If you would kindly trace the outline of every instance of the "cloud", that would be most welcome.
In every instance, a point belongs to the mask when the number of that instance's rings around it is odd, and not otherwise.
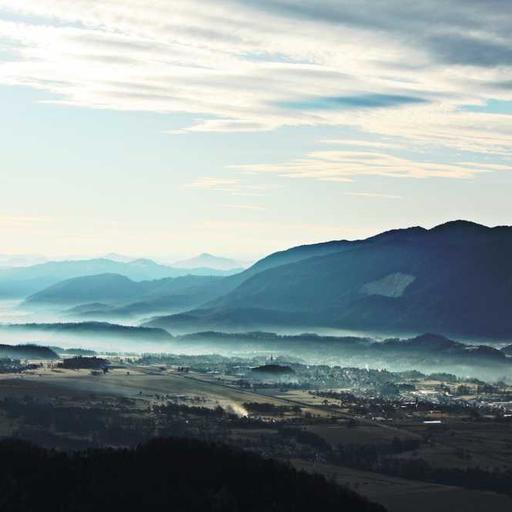
[[[491,113],[463,111],[462,106],[485,104],[491,100],[512,101],[512,47],[512,13],[506,1],[451,0],[420,0],[416,2],[360,0],[218,0],[206,10],[200,0],[154,0],[150,3],[133,0],[0,0],[0,48],[7,57],[0,65],[0,83],[29,86],[49,92],[58,103],[92,108],[192,114],[197,121],[182,128],[181,132],[246,132],[275,130],[285,126],[344,126],[373,137],[405,138],[417,144],[443,146],[457,150],[474,150],[501,156],[511,156],[512,130]]]
[[[452,64],[486,67],[494,67],[503,65],[512,66],[512,48],[509,41],[494,41],[479,37],[470,37],[460,34],[446,34],[442,38],[436,37],[432,37],[428,42],[428,47],[435,53],[438,58],[447,63]]]
[[[186,185],[184,187],[191,188],[207,190],[214,190],[227,192],[231,192],[239,189],[240,185],[240,179],[229,179],[209,177],[201,177]]]
[[[344,195],[367,198],[375,198],[380,199],[378,198],[387,199],[402,199],[402,196],[398,195],[368,192],[345,192]]]
[[[379,176],[391,178],[411,178],[415,179],[438,178],[463,179],[471,178],[482,173],[497,171],[512,171],[512,165],[489,163],[462,162],[452,163],[442,163],[417,159],[415,160],[383,152],[369,151],[339,150],[335,149],[310,152],[304,157],[278,164],[248,164],[233,166],[233,168],[243,172],[276,174],[282,177],[309,179],[322,181],[343,182],[349,182],[361,176]]]
[[[256,211],[265,211],[265,208],[261,206],[249,204],[221,204],[220,206],[225,208],[229,208],[245,210]]]
[[[197,178],[184,186],[186,188],[211,191],[224,192],[236,196],[261,196],[265,195],[265,192],[272,188],[276,188],[276,185],[258,184],[253,184],[244,182],[238,178],[224,178],[204,176]]]
[[[387,149],[399,149],[404,147],[403,143],[401,144],[396,141],[392,142],[388,141],[359,140],[350,138],[344,139],[326,139],[318,141],[322,144],[332,145],[353,147]]]
[[[173,134],[184,134],[192,132],[248,132],[269,131],[269,124],[255,122],[232,119],[212,119],[210,120],[199,121],[192,125],[184,129],[175,130],[168,133]],[[277,129],[278,124],[274,125]]]
[[[0,230],[14,230],[30,228],[33,229],[39,229],[48,225],[53,221],[48,217],[38,216],[16,215],[4,215],[0,214]]]

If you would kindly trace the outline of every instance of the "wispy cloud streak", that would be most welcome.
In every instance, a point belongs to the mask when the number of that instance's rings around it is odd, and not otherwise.
[[[491,163],[487,164],[471,162],[443,163],[420,160],[413,160],[383,152],[343,150],[323,150],[309,153],[305,157],[278,164],[248,164],[233,166],[238,171],[253,173],[267,173],[276,174],[283,177],[309,179],[324,181],[343,182],[349,182],[360,176],[378,176],[392,178],[411,178],[415,179],[438,178],[465,179],[470,178],[482,173],[497,171],[512,171],[512,165],[496,164]]]
[[[96,108],[194,114],[199,120],[184,131],[268,131],[284,126],[351,126],[368,133],[387,136],[406,136],[418,141],[460,149],[461,145],[484,148],[485,152],[510,155],[512,133],[497,116],[487,112],[469,113],[460,108],[466,105],[485,105],[489,99],[512,100],[512,89],[500,85],[512,82],[512,13],[506,1],[479,2],[472,0],[402,2],[395,0],[385,2],[340,0],[311,2],[304,0],[220,0],[206,9],[199,0],[154,0],[150,3],[132,0],[0,0],[0,43],[6,56],[0,66],[0,83],[26,85],[51,92],[60,103]]]

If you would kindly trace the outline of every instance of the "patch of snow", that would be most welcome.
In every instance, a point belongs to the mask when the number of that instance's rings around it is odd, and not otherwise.
[[[399,272],[390,274],[378,280],[367,283],[362,286],[360,292],[366,295],[375,295],[393,298],[399,298],[403,295],[408,286],[414,282],[415,276]]]

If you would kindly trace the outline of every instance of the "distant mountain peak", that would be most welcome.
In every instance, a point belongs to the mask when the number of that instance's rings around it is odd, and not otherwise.
[[[118,253],[112,252],[105,255],[104,258],[109,260],[126,263],[131,261],[135,258]]]
[[[154,261],[150,259],[146,258],[139,258],[129,262],[129,264],[133,265],[148,266],[158,266],[158,264]]]
[[[197,256],[187,259],[179,261],[173,263],[173,266],[179,268],[189,268],[189,269],[206,267],[221,270],[229,270],[244,267],[241,263],[235,260],[228,258],[214,255],[210,253],[204,252]]]

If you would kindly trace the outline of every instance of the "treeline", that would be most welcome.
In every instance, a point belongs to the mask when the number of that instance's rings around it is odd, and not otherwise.
[[[19,345],[10,345],[0,344],[0,359],[6,359],[4,358],[26,360],[26,359],[41,360],[55,360],[60,358],[57,353],[48,347],[29,344]]]
[[[297,471],[283,464],[224,446],[186,439],[157,439],[133,449],[103,449],[69,453],[45,450],[23,442],[9,441],[0,443],[0,509],[21,512],[40,510],[52,510],[58,512],[85,512],[101,510],[124,510],[128,512],[146,510],[176,510],[182,512],[253,512],[270,511],[297,512],[313,510],[355,512],[383,512],[383,508],[319,476]]]
[[[487,490],[505,494],[512,495],[512,469],[496,470],[487,470],[476,467],[456,468],[434,467],[424,460],[419,458],[395,457],[393,456],[418,449],[422,442],[415,439],[403,439],[395,438],[392,442],[378,445],[340,445],[328,453],[327,457],[330,462],[359,469],[367,470],[414,480],[424,481],[473,489]],[[461,457],[465,456],[461,452]]]

